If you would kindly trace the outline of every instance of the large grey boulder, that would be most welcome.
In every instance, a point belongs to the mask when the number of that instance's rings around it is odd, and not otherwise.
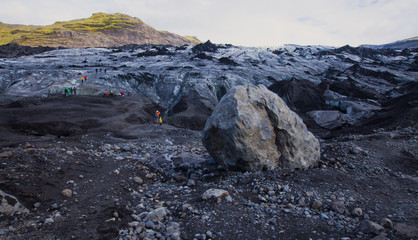
[[[320,159],[320,146],[318,140],[309,132],[299,116],[288,108],[282,99],[262,85],[257,86],[247,85],[234,87],[223,97],[206,123],[203,133],[202,141],[207,150],[216,161],[228,170],[254,171],[278,168],[307,168],[312,166]]]

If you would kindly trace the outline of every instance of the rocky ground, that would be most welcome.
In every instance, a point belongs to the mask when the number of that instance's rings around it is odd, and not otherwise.
[[[324,130],[311,121],[306,121],[308,127],[321,142],[321,160],[317,167],[305,170],[278,170],[259,172],[226,172],[213,161],[201,144],[201,132],[174,127],[168,122],[160,125],[153,123],[153,112],[159,106],[143,99],[125,97],[109,98],[86,96],[57,97],[45,99],[29,99],[5,103],[0,107],[0,190],[17,198],[30,212],[0,215],[0,238],[5,239],[374,239],[416,239],[418,235],[417,176],[418,137],[416,121],[391,122],[380,125],[374,122],[362,128],[348,127],[336,130]],[[5,199],[10,205],[17,202],[7,195]]]

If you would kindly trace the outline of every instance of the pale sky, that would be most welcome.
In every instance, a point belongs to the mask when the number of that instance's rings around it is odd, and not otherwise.
[[[210,40],[215,43],[222,44],[226,43],[242,46],[279,46],[285,44],[341,46],[348,44],[352,46],[357,46],[361,44],[383,44],[412,37],[418,36],[418,0],[242,0],[64,0],[0,0],[0,21],[4,23],[15,24],[48,25],[58,21],[86,18],[97,12],[116,13],[123,13],[138,18],[158,30],[164,30],[181,35],[190,35],[198,37],[202,41]]]

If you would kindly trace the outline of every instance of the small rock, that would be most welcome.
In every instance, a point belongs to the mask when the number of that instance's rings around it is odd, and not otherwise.
[[[319,200],[315,200],[312,205],[312,209],[318,209],[323,205],[322,201]]]
[[[195,234],[195,238],[198,240],[206,240],[206,235],[204,234]]]
[[[71,151],[66,151],[66,154],[71,155],[73,155],[73,152]]]
[[[339,213],[342,214],[346,212],[347,212],[346,206],[345,206],[344,202],[340,201],[335,201],[337,202],[333,202],[332,206],[331,204],[331,209],[334,211]]]
[[[149,229],[154,229],[155,227],[155,223],[154,225],[153,221],[148,220],[145,224],[145,227]]]
[[[363,215],[363,212],[361,208],[354,208],[352,211],[352,215],[355,216],[359,217]]]
[[[54,220],[52,218],[49,218],[45,219],[44,223],[46,224],[50,224],[54,223]]]
[[[10,151],[6,151],[8,152],[4,152],[0,153],[0,158],[8,158],[12,156],[12,152]]]
[[[167,209],[164,207],[160,207],[162,208],[158,208],[148,213],[144,220],[147,221],[147,220],[156,221],[154,222],[160,221],[162,222],[168,214],[169,213]]]
[[[193,205],[186,203],[182,205],[182,208],[183,212],[184,212],[189,209],[193,207],[191,206]]]
[[[308,192],[307,192],[304,194],[308,197],[310,197],[314,195],[314,192],[310,191]]]
[[[143,184],[144,181],[139,177],[134,177],[134,179],[133,179],[136,183],[141,184]]]
[[[177,174],[173,176],[173,179],[177,182],[183,182],[187,181],[188,178],[182,175],[177,175]]]
[[[380,231],[384,229],[382,226],[376,223],[369,220],[365,220],[360,223],[360,230],[365,233],[370,233],[379,234]]]
[[[285,185],[283,188],[283,192],[287,192],[291,191],[289,185]]]
[[[187,184],[187,186],[191,187],[196,185],[195,181],[192,179],[190,179]]]
[[[380,225],[381,225],[386,228],[392,229],[393,227],[393,223],[390,219],[386,218],[382,218],[380,221]]]
[[[65,189],[61,192],[63,196],[67,197],[71,197],[73,193],[72,194],[72,190],[68,189]]]
[[[299,199],[298,204],[300,206],[305,206],[305,198],[303,197]]]
[[[180,234],[176,232],[174,233],[172,233],[170,237],[171,237],[172,240],[180,240],[181,238],[180,239]]]
[[[214,198],[220,198],[224,196],[228,196],[229,195],[228,191],[220,189],[216,189],[213,188],[209,189],[202,195],[202,199],[207,200],[213,197]]]

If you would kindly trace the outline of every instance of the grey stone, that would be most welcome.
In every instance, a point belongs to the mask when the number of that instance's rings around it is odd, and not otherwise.
[[[358,217],[363,215],[363,212],[361,208],[354,208],[352,211],[352,215],[355,216],[357,216]]]
[[[316,209],[315,210],[320,208],[323,204],[322,201],[318,200],[314,200],[314,202],[312,204],[312,209]]]
[[[380,225],[381,225],[386,228],[392,229],[393,227],[393,223],[390,219],[386,218],[382,218],[380,221]]]
[[[335,129],[350,121],[350,118],[346,115],[340,112],[341,111],[331,110],[317,110],[315,111],[311,111],[307,113],[310,117],[312,117],[317,124],[322,127],[328,129]]]
[[[134,177],[134,179],[133,179],[136,183],[141,184],[144,182],[140,177]]]
[[[67,197],[71,197],[73,194],[72,190],[68,189],[64,189],[61,193],[63,196]]]
[[[300,117],[288,108],[282,99],[276,94],[270,91],[264,86],[247,85],[234,87],[220,101],[206,123],[203,133],[202,142],[212,157],[227,170],[257,171],[264,169],[273,169],[278,167],[287,168],[307,168],[312,166],[320,159],[320,148],[318,140],[307,129]]]
[[[6,151],[8,152],[4,152],[0,153],[0,158],[8,158],[12,156],[12,152],[10,151]]]
[[[339,213],[342,214],[348,211],[347,210],[347,209],[344,203],[345,202],[339,201],[335,201],[337,202],[333,202],[332,206],[331,204],[331,209],[334,211]]]
[[[144,220],[146,221],[150,220],[154,222],[160,221],[164,221],[164,220],[168,214],[168,210],[164,207],[160,207],[162,208],[158,208],[152,211],[147,214]]]
[[[228,196],[229,195],[228,191],[221,189],[216,189],[212,188],[210,189],[209,189],[202,194],[202,199],[207,200],[211,198],[220,198],[224,196]]]
[[[180,233],[174,232],[176,233],[172,233],[170,237],[171,237],[172,240],[180,240],[181,238],[180,237]]]
[[[153,221],[147,220],[149,221],[145,222],[145,227],[149,229],[154,229],[155,227],[155,223],[154,225]]]
[[[370,233],[379,234],[380,231],[384,229],[382,226],[376,223],[369,220],[365,220],[360,223],[360,230],[365,233]]]
[[[409,225],[402,223],[398,223],[394,226],[395,234],[395,235],[399,236],[403,238],[410,239],[416,239],[418,236],[418,228],[414,226]]]

